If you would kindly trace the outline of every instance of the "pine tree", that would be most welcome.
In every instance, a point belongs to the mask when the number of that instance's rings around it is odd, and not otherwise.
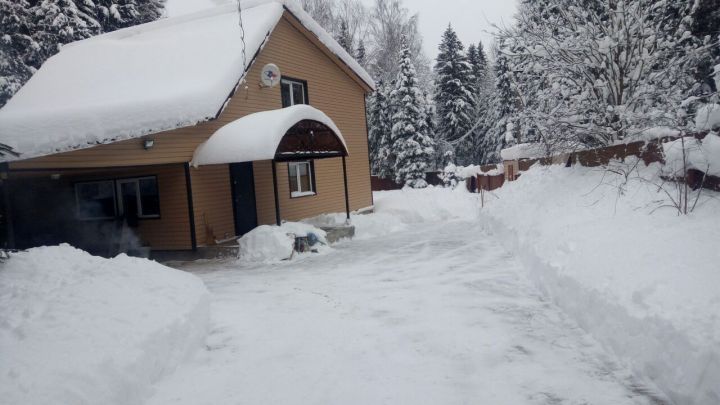
[[[59,51],[61,45],[93,36],[101,32],[101,27],[94,17],[81,11],[72,0],[42,0],[37,6],[32,9],[31,21],[33,32],[33,37],[40,47],[42,62]]]
[[[30,4],[25,0],[0,0],[0,39],[0,106],[4,105],[11,96],[30,78],[34,71],[33,64],[33,57],[39,57],[38,52],[32,51],[40,48],[31,35],[31,30],[28,26]]]
[[[434,98],[437,110],[438,128],[438,136],[440,140],[454,146],[463,142],[462,137],[466,135],[473,125],[473,116],[475,101],[471,85],[476,81],[472,75],[471,67],[467,60],[463,46],[452,27],[448,26],[444,34],[439,49],[439,53],[435,67],[436,79],[436,88]],[[454,151],[460,163],[467,163],[470,158],[468,148],[463,147]]]
[[[359,42],[358,46],[355,53],[357,62],[362,66],[365,67],[366,61],[367,56],[366,53],[367,52],[365,47],[364,40],[360,39]]]
[[[391,139],[391,121],[390,108],[388,100],[388,89],[383,82],[378,82],[376,90],[370,96],[368,102],[368,129],[371,166],[372,173],[382,178],[393,178],[394,162]]]
[[[391,94],[392,103],[397,109],[392,119],[393,124],[392,131],[393,148],[396,154],[395,169],[395,181],[406,186],[417,188],[428,187],[425,177],[435,152],[432,138],[428,135],[422,91],[418,88],[418,83],[410,49],[406,40],[404,42],[400,56],[400,70],[397,76],[395,87]]]
[[[354,56],[353,40],[348,29],[347,22],[343,19],[340,23],[340,30],[337,40],[340,45],[352,56]]]

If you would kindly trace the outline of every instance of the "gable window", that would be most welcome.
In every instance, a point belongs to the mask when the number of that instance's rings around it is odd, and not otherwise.
[[[142,177],[144,178],[124,179],[117,181],[118,209],[120,215],[130,218],[156,218],[160,216],[159,197],[157,182],[156,177]]]
[[[80,219],[92,220],[95,219],[110,219],[116,217],[115,189],[113,181],[95,181],[75,184],[77,216]]]
[[[281,86],[282,104],[283,108],[299,104],[308,104],[307,89],[307,82],[299,80],[285,78],[281,78]]]
[[[314,174],[314,164],[310,161],[303,161],[301,162],[291,162],[288,164],[290,189],[292,198],[315,195]]]

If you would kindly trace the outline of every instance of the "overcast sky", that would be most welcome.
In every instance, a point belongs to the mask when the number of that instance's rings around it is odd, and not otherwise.
[[[492,41],[492,35],[486,31],[492,31],[492,24],[502,25],[504,23],[509,26],[512,22],[512,18],[516,10],[516,0],[404,0],[405,6],[413,12],[419,13],[420,32],[423,36],[426,54],[434,59],[437,54],[437,50],[442,34],[450,22],[467,49],[469,43],[481,41],[488,52]],[[367,4],[373,4],[375,0],[362,0]]]
[[[447,27],[448,23],[452,24],[466,48],[471,43],[482,42],[488,52],[492,41],[492,25],[510,24],[516,9],[516,0],[403,0],[404,5],[414,13],[419,13],[420,19],[420,32],[423,37],[426,54],[433,59],[437,56],[437,50],[442,34]],[[218,3],[224,3],[232,0],[167,0],[167,9],[168,15],[172,16],[184,14],[213,6]],[[375,0],[361,0],[371,6]]]

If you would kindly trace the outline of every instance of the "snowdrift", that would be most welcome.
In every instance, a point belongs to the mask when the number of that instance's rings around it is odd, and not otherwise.
[[[293,256],[295,240],[295,237],[305,237],[312,233],[317,237],[320,243],[313,247],[319,248],[322,245],[327,245],[326,232],[311,225],[303,223],[289,222],[285,222],[280,227],[273,225],[262,225],[254,229],[246,234],[238,240],[239,248],[239,256],[240,260],[251,262],[259,262],[270,263],[289,259]]]
[[[536,285],[605,345],[621,357],[627,359],[636,371],[651,378],[678,404],[720,404],[720,255],[720,194],[707,192],[692,215],[679,217],[673,208],[657,208],[666,203],[664,194],[645,181],[631,180],[624,185],[624,176],[614,175],[599,169],[551,166],[533,168],[494,193],[500,199],[490,198],[482,215],[490,231],[521,259]],[[659,173],[659,166],[640,168],[642,178],[651,179]]]
[[[479,205],[479,195],[468,193],[463,182],[455,189],[439,187],[429,187],[422,189],[415,189],[407,187],[400,190],[382,191],[373,192],[374,202],[374,212],[370,214],[352,214],[351,221],[357,230],[353,239],[360,240],[372,239],[390,233],[403,231],[413,224],[464,219],[468,220],[477,219],[480,212]],[[346,218],[346,213],[335,213],[317,216],[302,221],[317,226],[331,226],[343,224]]]
[[[139,404],[148,394],[152,384],[173,371],[178,364],[204,344],[209,318],[208,294],[202,281],[190,274],[168,268],[155,262],[121,255],[113,259],[98,258],[66,245],[38,248],[15,254],[0,266],[0,376],[0,402],[11,404]]]

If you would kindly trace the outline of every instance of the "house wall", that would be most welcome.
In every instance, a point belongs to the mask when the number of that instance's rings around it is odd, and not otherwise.
[[[280,87],[260,88],[259,83],[261,68],[268,63],[277,63],[283,75],[307,81],[310,104],[326,113],[340,129],[348,145],[349,155],[347,162],[351,209],[355,210],[372,205],[365,112],[365,88],[354,78],[347,74],[348,67],[321,48],[317,39],[297,22],[294,17],[286,12],[250,70],[247,83],[240,87],[218,119],[195,126],[149,135],[155,142],[154,148],[143,150],[143,139],[133,139],[81,150],[11,163],[11,169],[110,167],[189,162],[197,146],[224,125],[245,115],[261,111],[282,108]],[[290,199],[286,164],[278,164],[279,196],[283,218],[292,220],[330,212],[344,211],[344,198],[341,159],[316,160],[316,183],[318,192],[316,196]],[[230,188],[228,178],[226,188],[220,184],[227,174],[220,169],[202,169],[193,172],[195,215],[198,244],[204,244],[208,226],[216,237],[232,230],[232,200],[224,197]],[[256,162],[254,166],[259,223],[274,223],[271,167],[269,162]],[[217,202],[210,201],[210,191],[219,193]],[[201,195],[202,187],[207,188],[207,194]],[[173,247],[180,242],[174,240]]]
[[[100,242],[109,244],[113,221],[77,220],[76,215],[75,192],[74,183],[98,180],[111,180],[136,177],[157,176],[160,205],[160,218],[152,219],[139,219],[135,233],[143,245],[150,245],[156,250],[186,250],[191,248],[190,226],[184,169],[182,164],[159,166],[146,166],[134,168],[120,168],[101,170],[86,170],[27,172],[11,172],[8,182],[12,202],[18,247],[23,248],[45,244],[69,243],[87,250],[95,250],[84,245],[96,245]],[[59,179],[51,179],[51,174],[60,174]]]
[[[193,196],[193,201],[197,246],[212,246],[218,241],[235,236],[235,232],[229,166],[225,165],[210,165],[191,169],[191,173]]]

